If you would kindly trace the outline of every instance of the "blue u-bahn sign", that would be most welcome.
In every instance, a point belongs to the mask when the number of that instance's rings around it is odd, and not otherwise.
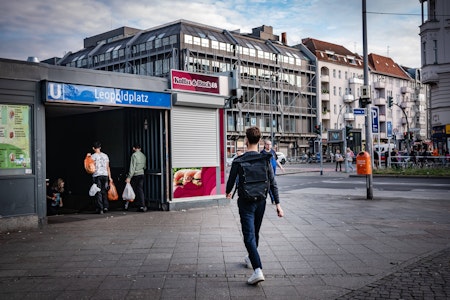
[[[47,82],[45,87],[46,89],[46,95],[45,100],[48,102],[73,103],[79,103],[100,105],[145,107],[152,108],[161,108],[170,109],[171,105],[171,95],[167,93],[133,90],[114,88],[79,85],[53,82]]]

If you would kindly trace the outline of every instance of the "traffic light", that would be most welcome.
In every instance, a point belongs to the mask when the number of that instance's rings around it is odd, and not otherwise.
[[[314,129],[314,131],[317,135],[321,135],[321,125],[316,125]]]
[[[242,89],[233,89],[231,92],[231,96],[232,102],[235,106],[238,103],[242,103],[243,101],[244,93]]]
[[[390,109],[393,105],[393,97],[389,96],[388,97],[388,106]]]
[[[370,99],[368,99],[360,97],[359,100],[359,107],[362,108],[366,108],[366,106],[370,103],[371,103]]]
[[[353,125],[346,125],[345,129],[346,137],[347,140],[351,138],[349,137],[353,137],[352,136],[351,130],[353,129],[352,126]]]

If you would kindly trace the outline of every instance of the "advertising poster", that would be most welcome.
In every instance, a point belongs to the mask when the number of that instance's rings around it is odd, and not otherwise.
[[[216,167],[198,167],[200,168],[179,169],[175,168],[173,171],[174,198],[180,198],[200,196],[205,196],[214,195],[216,192]]]
[[[7,169],[31,168],[30,147],[30,107],[27,105],[0,105],[0,170]]]

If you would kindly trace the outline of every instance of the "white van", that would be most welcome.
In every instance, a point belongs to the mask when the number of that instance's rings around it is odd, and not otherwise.
[[[389,144],[375,144],[374,143],[373,148],[374,153],[375,151],[379,153],[379,157],[381,158],[381,162],[385,160],[385,152],[388,151],[389,151],[390,154],[396,147],[395,144],[391,143]]]

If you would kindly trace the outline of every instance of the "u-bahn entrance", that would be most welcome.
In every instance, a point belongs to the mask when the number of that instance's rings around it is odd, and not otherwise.
[[[123,191],[131,157],[133,143],[141,143],[143,153],[147,156],[147,167],[145,173],[144,191],[146,205],[149,209],[158,210],[167,210],[169,168],[167,160],[168,138],[168,128],[169,109],[164,109],[141,107],[129,107],[80,105],[69,103],[46,101],[46,145],[47,177],[51,183],[58,178],[63,178],[65,182],[64,205],[62,211],[66,213],[75,212],[91,212],[95,211],[94,203],[88,192],[92,182],[92,175],[87,174],[84,169],[83,162],[86,153],[93,153],[92,146],[94,141],[100,141],[102,145],[102,151],[108,155],[110,160],[111,175],[119,193]],[[110,201],[110,209],[121,209],[124,204],[120,196],[118,201]],[[170,95],[167,96],[170,104]]]

